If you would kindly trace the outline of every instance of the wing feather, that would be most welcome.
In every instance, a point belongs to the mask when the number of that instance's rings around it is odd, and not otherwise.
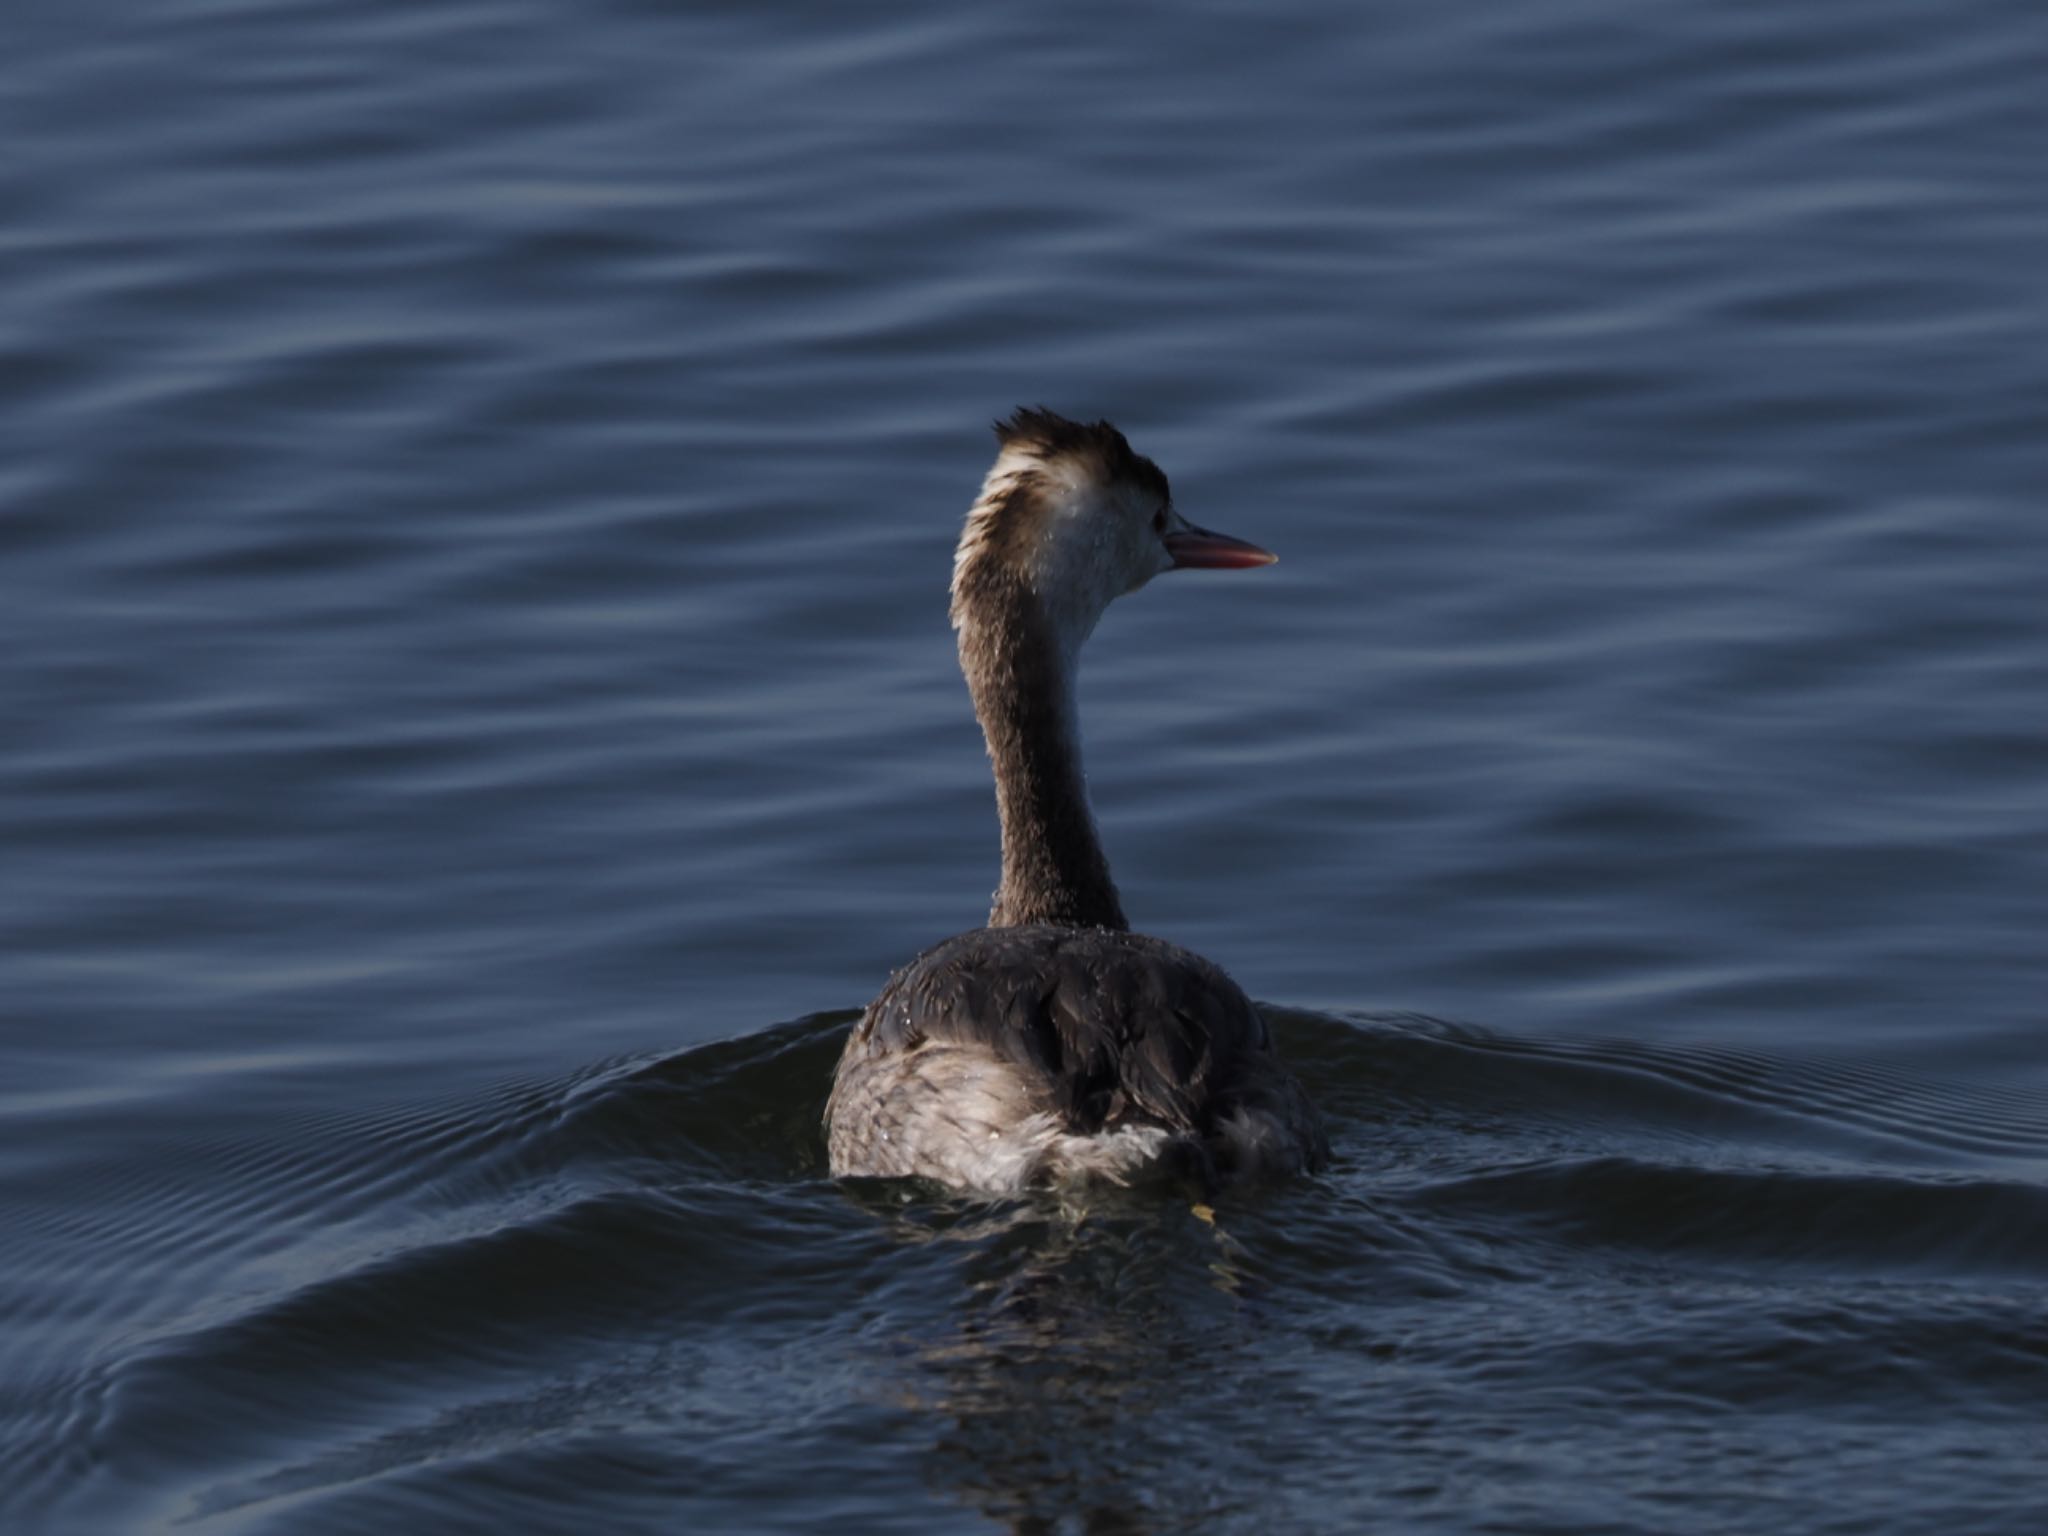
[[[1070,1133],[1090,1134],[1134,1121],[1208,1136],[1235,1107],[1231,1090],[1252,1058],[1272,1055],[1265,1023],[1239,987],[1215,964],[1162,940],[1126,932],[1047,927],[977,929],[940,943],[893,975],[856,1030],[848,1052],[867,1056],[913,1050],[928,1042],[980,1047],[1018,1070],[1038,1100]]]

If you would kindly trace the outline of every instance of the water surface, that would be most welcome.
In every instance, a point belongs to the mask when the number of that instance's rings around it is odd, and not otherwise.
[[[2026,4],[1620,4],[901,7],[196,2],[82,7],[13,27],[0,89],[0,935],[0,1520],[10,1531],[843,1530],[2036,1531],[2048,1509],[2048,1055],[2042,1035],[2048,896],[2048,215],[2039,196],[2048,22]],[[1282,552],[1270,571],[1164,580],[1110,614],[1089,653],[1082,702],[1094,801],[1133,920],[1219,959],[1261,1000],[1333,1123],[1330,1173],[1199,1217],[1172,1202],[980,1207],[827,1181],[816,1120],[841,1032],[895,963],[982,916],[995,873],[993,803],[943,615],[951,540],[989,455],[988,418],[1034,402],[1116,420],[1168,469],[1187,514]]]

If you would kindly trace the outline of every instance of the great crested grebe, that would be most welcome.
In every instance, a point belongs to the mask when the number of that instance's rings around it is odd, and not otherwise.
[[[954,561],[951,611],[961,661],[993,765],[1002,830],[1002,877],[986,927],[945,939],[893,975],[848,1038],[825,1113],[832,1173],[841,1176],[913,1176],[996,1195],[1074,1179],[1188,1179],[1208,1189],[1242,1179],[1284,1176],[1319,1166],[1328,1151],[1318,1117],[1296,1079],[1279,1063],[1264,1018],[1219,966],[1163,940],[1130,932],[1087,806],[1073,694],[1079,652],[1109,602],[1171,569],[1248,569],[1276,559],[1253,544],[1193,527],[1172,507],[1167,477],[1108,423],[1079,424],[1043,410],[1022,409],[995,427],[1000,452],[967,518]]]

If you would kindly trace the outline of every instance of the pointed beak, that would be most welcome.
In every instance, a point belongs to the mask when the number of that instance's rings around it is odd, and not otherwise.
[[[1187,524],[1165,533],[1163,541],[1173,561],[1173,568],[1246,569],[1275,563],[1278,557],[1263,548],[1231,536],[1214,533]]]

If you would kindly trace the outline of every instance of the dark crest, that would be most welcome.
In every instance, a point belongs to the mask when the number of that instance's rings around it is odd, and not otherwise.
[[[1002,449],[1018,448],[1042,459],[1067,457],[1092,460],[1102,478],[1120,480],[1137,485],[1164,502],[1171,500],[1167,477],[1152,460],[1135,452],[1122,432],[1104,419],[1091,423],[1076,422],[1045,409],[1020,407],[1007,419],[992,423]]]

